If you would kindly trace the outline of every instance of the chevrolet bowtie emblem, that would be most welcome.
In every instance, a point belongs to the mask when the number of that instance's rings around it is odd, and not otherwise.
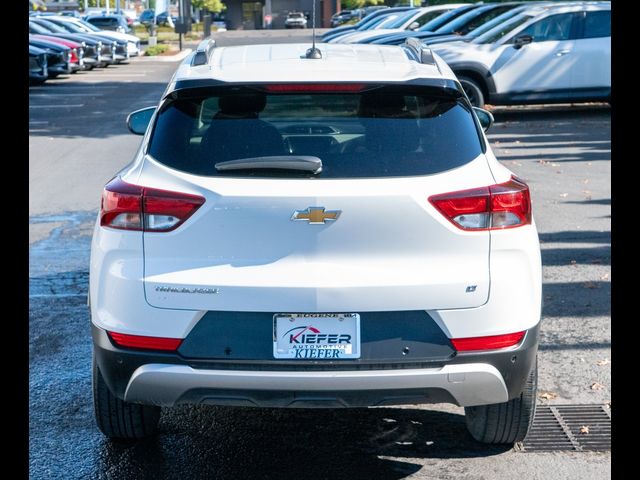
[[[290,220],[302,220],[307,221],[311,224],[324,224],[328,221],[333,221],[337,220],[341,213],[341,210],[327,211],[326,212],[324,207],[308,207],[306,210],[295,210]]]

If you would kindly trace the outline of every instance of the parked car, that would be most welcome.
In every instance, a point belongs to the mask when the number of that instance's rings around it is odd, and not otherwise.
[[[370,25],[379,20],[380,17],[389,15],[395,12],[405,11],[413,9],[413,7],[406,7],[394,7],[378,11],[375,11],[355,24],[351,25],[344,25],[333,28],[321,35],[322,41],[326,42],[332,38],[350,31],[354,31],[360,29],[364,30]]]
[[[397,32],[391,32],[385,35],[371,36],[365,39],[361,39],[359,43],[391,44],[396,45],[403,43],[408,38],[416,38],[425,41],[442,36],[456,35],[461,36],[466,34],[481,25],[510,10],[512,10],[522,5],[522,2],[506,2],[504,3],[494,3],[478,5],[462,14],[449,19],[437,25],[424,25],[412,31],[408,30]]]
[[[62,74],[70,74],[70,48],[55,42],[34,38],[30,34],[29,39],[29,45],[34,46],[43,50],[47,53],[47,68],[48,78],[55,78]]]
[[[608,1],[551,7],[533,7],[469,42],[458,42],[434,45],[433,49],[448,63],[458,77],[472,103],[478,107],[486,103],[495,104],[560,103],[590,101],[611,101],[611,7]]]
[[[84,49],[82,44],[63,38],[53,36],[36,34],[35,35],[31,34],[30,38],[34,39],[50,41],[70,48],[69,57],[69,73],[75,73],[80,70],[84,70]]]
[[[115,31],[121,33],[127,33],[132,32],[125,16],[117,14],[110,14],[112,15],[90,16],[85,20],[98,28],[104,30]]]
[[[90,70],[97,66],[103,66],[111,54],[111,50],[108,44],[105,49],[101,40],[84,35],[71,33],[67,32],[48,20],[35,18],[29,18],[29,33],[36,35],[46,36],[50,38],[65,39],[69,41],[76,42],[82,47],[82,63],[83,69]],[[103,60],[102,56],[103,52],[106,56]]]
[[[48,77],[47,60],[47,52],[43,49],[30,45],[29,46],[29,85],[38,85],[44,83]]]
[[[72,18],[62,17],[51,17],[49,21],[70,32],[82,33],[91,37],[103,39],[104,42],[111,42],[114,46],[114,61],[119,62],[126,60],[130,57],[140,55],[140,39],[133,35],[111,31],[101,30],[90,23],[83,20],[77,20]]]
[[[343,30],[338,32],[333,35],[329,35],[322,39],[327,43],[339,43],[344,38],[348,37],[355,34],[359,34],[363,32],[385,28],[390,24],[404,18],[404,15],[409,11],[414,11],[417,9],[411,9],[404,11],[385,12],[386,14],[375,18],[355,30]],[[336,30],[344,28],[339,26]]]
[[[329,41],[331,43],[357,43],[365,40],[369,38],[378,38],[392,33],[416,30],[432,21],[436,20],[443,15],[450,12],[469,5],[467,4],[445,4],[421,8],[401,14],[395,19],[391,18],[369,30],[358,32],[349,33]]]
[[[138,20],[140,24],[145,25],[150,25],[155,23],[155,10],[153,9],[145,9],[140,15]]]
[[[139,439],[155,433],[162,408],[183,404],[270,407],[341,407],[448,402],[464,407],[469,433],[479,442],[511,444],[524,438],[532,423],[536,405],[537,353],[541,306],[541,257],[528,186],[495,158],[483,129],[491,127],[491,113],[471,106],[458,80],[444,61],[414,40],[401,47],[389,46],[320,44],[321,60],[313,60],[308,43],[218,47],[206,41],[180,65],[157,106],[130,113],[127,123],[131,132],[145,136],[133,160],[105,186],[92,240],[89,298],[93,344],[93,397],[97,426],[109,438]]]
[[[82,18],[82,15],[76,10],[64,10],[66,11],[62,11],[58,12],[58,15],[63,16],[68,16],[80,19]]]
[[[302,12],[289,12],[285,20],[285,28],[307,28],[307,20]]]
[[[330,26],[335,27],[341,25],[346,22],[351,20],[354,18],[360,18],[358,12],[351,10],[342,10],[336,13],[331,17]]]
[[[443,34],[425,38],[427,39],[421,39],[425,45],[429,46],[440,43],[444,43],[460,41],[468,42],[476,38],[499,25],[500,25],[516,15],[521,13],[527,9],[531,8],[532,2],[528,2],[509,10],[486,22],[474,29],[463,35],[457,33],[447,34]],[[535,5],[552,5],[556,2],[536,2]],[[370,43],[381,43],[376,41]]]
[[[161,25],[168,26],[172,28],[174,28],[176,21],[177,23],[178,17],[176,16],[170,15],[168,11],[164,11],[157,15],[155,19],[157,25]]]

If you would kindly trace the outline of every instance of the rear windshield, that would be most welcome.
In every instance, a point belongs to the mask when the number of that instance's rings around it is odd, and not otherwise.
[[[234,93],[224,90],[207,94],[192,92],[164,104],[158,115],[150,141],[148,153],[159,162],[177,170],[205,176],[250,176],[334,178],[409,176],[434,174],[464,165],[482,153],[482,146],[478,130],[468,107],[452,97],[423,93],[411,94],[393,93],[383,88],[359,93],[264,93],[253,90]],[[215,163],[263,156],[313,156],[321,159],[323,167],[319,174],[289,170],[238,170],[216,171]]]
[[[93,19],[89,19],[89,22],[97,26],[109,26],[116,25],[118,24],[118,20],[114,18],[95,18]]]

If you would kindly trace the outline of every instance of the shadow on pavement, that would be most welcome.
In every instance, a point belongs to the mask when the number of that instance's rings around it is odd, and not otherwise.
[[[510,450],[510,446],[488,446],[477,443],[467,433],[463,415],[409,408],[405,409],[289,410],[218,407],[179,407],[162,415],[160,434],[154,439],[135,445],[103,441],[99,470],[109,477],[128,478],[151,478],[314,479],[400,479],[418,471],[423,467],[411,458],[463,458],[493,456]],[[406,461],[386,460],[384,456],[405,457]]]

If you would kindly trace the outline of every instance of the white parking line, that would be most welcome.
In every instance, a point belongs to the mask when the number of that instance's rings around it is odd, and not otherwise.
[[[57,294],[31,294],[30,293],[29,298],[38,298],[59,297],[63,297],[67,298],[72,297],[87,297],[86,293],[83,294],[59,293]]]
[[[85,105],[83,104],[70,104],[66,105],[29,105],[29,108],[45,108],[43,109],[50,108],[75,108],[82,107]]]
[[[72,86],[68,85],[46,86],[41,86],[30,90],[36,92],[46,91],[44,92],[51,91],[58,91],[62,89],[70,89],[72,90],[85,89],[89,88],[94,89],[98,86],[102,89],[115,89],[120,87],[114,86],[101,86],[100,83],[92,83],[94,84],[82,85],[74,85]],[[89,83],[88,81],[84,83]]]
[[[29,121],[29,125],[36,125],[47,124],[50,122],[46,121]]]
[[[144,73],[143,73],[100,73],[99,76],[102,77],[143,77],[148,75]]]
[[[52,92],[50,93],[37,93],[29,94],[29,97],[53,97],[57,96],[72,97],[76,97],[101,96],[105,93],[74,93],[58,92],[54,93]]]

